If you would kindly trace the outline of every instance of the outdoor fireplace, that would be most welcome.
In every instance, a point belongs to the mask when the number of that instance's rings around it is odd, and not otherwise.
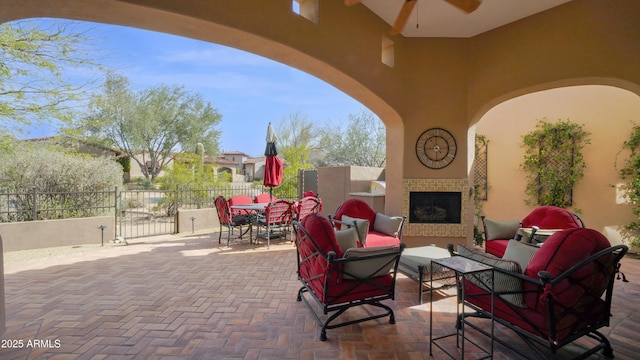
[[[461,224],[462,197],[461,192],[433,192],[429,191],[425,192],[412,191],[409,195],[409,223],[437,224]]]
[[[468,221],[469,209],[469,182],[467,178],[460,179],[408,178],[403,180],[403,213],[408,217],[403,230],[403,236],[435,237],[440,238],[452,237],[461,238],[467,237],[471,228]],[[422,220],[417,217],[414,208],[420,207],[419,214]],[[444,211],[439,208],[446,209],[446,216],[442,216]],[[438,220],[443,222],[434,222]]]

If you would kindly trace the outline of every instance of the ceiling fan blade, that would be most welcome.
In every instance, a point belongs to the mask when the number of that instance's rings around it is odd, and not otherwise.
[[[345,5],[348,6],[352,6],[361,2],[361,0],[345,0]]]
[[[413,9],[417,2],[417,0],[405,0],[405,1],[396,19],[394,24],[389,33],[389,34],[394,35],[400,34],[404,28]]]
[[[478,0],[445,0],[445,1],[458,8],[468,13],[470,13],[474,11],[478,8],[482,1]]]

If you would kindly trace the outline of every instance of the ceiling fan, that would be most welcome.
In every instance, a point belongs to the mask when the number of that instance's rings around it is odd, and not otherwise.
[[[403,5],[399,12],[394,24],[389,33],[389,34],[396,35],[402,32],[411,13],[418,0],[405,0]],[[468,13],[475,11],[482,2],[479,0],[443,0]],[[345,0],[345,5],[350,6],[355,5],[363,0]]]

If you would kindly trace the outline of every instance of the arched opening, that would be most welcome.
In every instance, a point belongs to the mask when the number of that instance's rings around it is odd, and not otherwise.
[[[344,39],[344,28],[335,24],[315,23],[296,13],[289,2],[273,4],[253,4],[250,10],[240,4],[232,6],[222,6],[217,3],[195,4],[191,7],[174,8],[166,4],[154,4],[144,7],[124,2],[114,1],[101,5],[64,3],[43,5],[36,1],[17,7],[9,7],[4,15],[6,20],[39,16],[83,20],[114,24],[167,33],[210,42],[250,52],[292,67],[325,81],[359,102],[379,117],[387,128],[387,149],[403,148],[404,142],[404,125],[397,110],[374,90],[366,83],[346,71],[356,69],[355,74],[362,77],[361,70],[389,72],[383,76],[393,81],[376,81],[375,86],[389,91],[399,85],[387,66],[380,61],[380,39],[376,34],[376,41],[370,45],[377,55],[373,57],[359,58],[346,58],[334,50],[336,46],[351,47],[350,42],[335,42],[336,36]],[[403,152],[387,151],[387,193],[402,194]],[[389,212],[400,213],[402,208],[397,196],[385,205]],[[341,11],[346,11],[343,4],[324,4],[322,6],[335,7]],[[324,27],[320,31],[327,34],[318,40],[309,41],[317,36],[319,27]],[[339,19],[344,22],[353,23],[353,19]],[[362,33],[357,40],[362,42]]]
[[[584,130],[590,133],[590,143],[583,151],[586,163],[585,176],[574,190],[574,209],[580,212],[587,226],[604,233],[614,242],[622,241],[615,228],[633,220],[629,204],[621,200],[621,194],[614,186],[621,182],[616,169],[620,161],[618,154],[622,149],[622,144],[628,138],[632,125],[640,120],[640,94],[636,87],[616,81],[586,81],[573,81],[573,85],[558,87],[548,84],[521,94],[510,94],[506,100],[495,105],[483,114],[470,133],[485,136],[488,141],[487,164],[488,193],[486,201],[481,201],[482,211],[487,217],[508,220],[520,220],[533,209],[524,202],[525,197],[526,177],[520,166],[523,160],[525,150],[522,146],[522,137],[533,130],[540,120],[554,122],[560,119],[584,125]]]

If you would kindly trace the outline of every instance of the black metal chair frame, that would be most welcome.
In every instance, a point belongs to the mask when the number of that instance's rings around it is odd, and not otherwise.
[[[350,325],[389,316],[389,324],[395,324],[395,316],[393,310],[380,301],[393,300],[395,296],[395,287],[398,264],[400,257],[405,245],[401,244],[395,251],[355,257],[344,258],[336,258],[336,253],[332,251],[324,254],[308,232],[298,221],[293,221],[296,237],[298,278],[303,285],[298,292],[297,301],[303,301],[321,327],[320,341],[327,340],[326,330]],[[313,290],[309,284],[321,278],[321,273],[307,279],[302,277],[300,269],[306,263],[319,257],[323,258],[331,271],[336,271],[341,278],[346,276],[353,280],[352,284],[341,292],[323,301]],[[351,308],[365,305],[369,305],[384,309],[383,313],[375,314],[343,322],[333,323],[337,318]],[[344,270],[344,265],[351,262],[364,262],[387,257],[388,261],[382,264],[376,263],[378,267],[371,268],[369,276],[364,277],[356,275]],[[384,292],[384,294],[356,299],[349,301],[340,301],[341,298],[349,294],[357,287],[363,284],[374,287]],[[393,278],[389,286],[383,286],[376,281],[374,276],[379,270],[391,265],[390,273]],[[322,309],[322,314],[326,315],[331,314],[324,321],[304,293],[309,293],[311,297]],[[328,279],[332,278],[328,273],[322,286],[324,295],[329,294],[332,285]],[[300,249],[307,246],[314,250],[305,259],[301,256]]]
[[[306,216],[312,213],[317,213],[322,211],[322,201],[317,197],[303,197],[302,199],[298,200],[296,208],[295,220],[300,221]]]
[[[616,278],[616,274],[620,274],[620,259],[628,252],[628,247],[624,245],[617,245],[601,251],[580,262],[555,278],[545,271],[541,271],[538,275],[540,279],[534,279],[520,274],[507,271],[496,267],[494,271],[519,278],[523,283],[528,282],[537,286],[535,293],[546,298],[549,327],[547,338],[541,333],[535,334],[494,314],[494,321],[514,331],[529,347],[533,352],[527,351],[495,337],[494,340],[509,349],[527,359],[543,359],[554,358],[558,356],[558,351],[565,346],[585,336],[593,339],[598,343],[572,359],[585,359],[601,350],[606,357],[613,358],[613,350],[607,337],[597,330],[610,324],[610,315],[601,321],[594,321],[587,326],[583,326],[559,340],[555,340],[557,335],[556,326],[563,316],[580,316],[584,319],[585,315],[562,306],[556,302],[550,294],[544,294],[544,289],[555,285],[569,278],[589,264],[599,263],[607,256],[611,256],[610,260],[603,263],[602,268],[608,279],[606,289],[600,298],[607,314],[611,314],[611,306],[614,282]],[[465,317],[472,316],[487,319],[491,319],[491,314],[481,307],[472,303],[465,303],[475,312],[471,313],[465,313]],[[480,326],[468,323],[466,324],[489,338],[490,334]],[[518,319],[536,329],[535,324],[523,316]],[[495,292],[493,296],[498,296],[517,293],[515,292]],[[518,309],[515,305],[503,302],[513,309]],[[460,318],[457,325],[460,326]]]

